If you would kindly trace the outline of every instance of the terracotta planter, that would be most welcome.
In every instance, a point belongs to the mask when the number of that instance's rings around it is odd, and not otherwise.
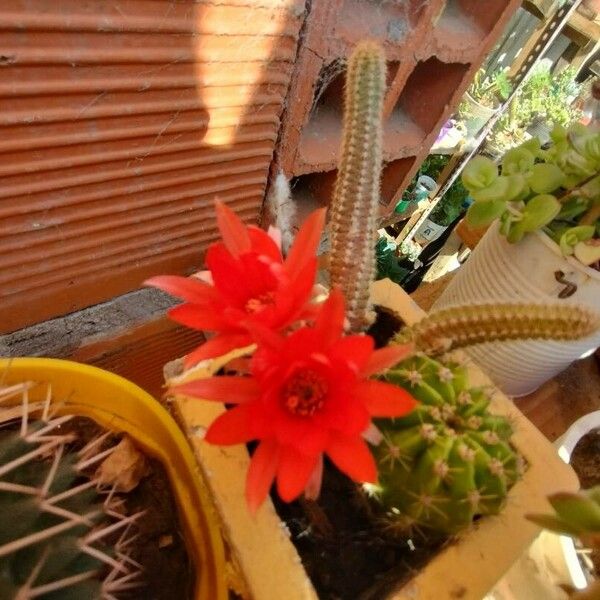
[[[546,495],[559,490],[577,490],[577,478],[570,467],[561,461],[553,447],[507,398],[498,392],[492,402],[493,411],[509,417],[515,425],[514,443],[529,464],[522,479],[512,488],[506,508],[501,515],[483,519],[470,530],[461,535],[458,542],[444,549],[404,587],[390,594],[387,599],[440,600],[454,598],[465,600],[481,600],[539,533],[539,529],[524,518],[524,513],[549,511]],[[253,518],[249,513],[244,500],[245,475],[250,459],[245,446],[215,447],[203,442],[203,432],[216,416],[225,410],[223,405],[179,396],[173,399],[173,411],[189,439],[199,465],[206,477],[222,522],[223,533],[230,547],[232,559],[246,585],[246,595],[256,600],[314,600],[317,595],[301,563],[300,558],[270,500],[266,501]],[[372,292],[374,302],[396,312],[408,323],[413,323],[424,314],[403,291],[389,280],[381,280],[374,284]],[[167,365],[167,375],[180,382],[208,376],[219,369],[231,356],[204,363],[186,373],[181,373],[181,363]],[[474,366],[471,371],[472,385],[490,385],[490,381]]]
[[[53,397],[60,399],[60,404],[55,407],[58,413],[71,414],[88,417],[109,430],[126,433],[149,455],[159,460],[166,470],[179,511],[179,516],[186,542],[186,546],[199,574],[193,596],[193,600],[226,600],[228,596],[225,580],[225,561],[223,545],[208,492],[200,477],[192,454],[184,437],[171,417],[157,401],[140,388],[123,378],[98,368],[69,361],[39,358],[0,359],[0,370],[5,385],[29,380],[43,384],[29,389],[30,408],[43,402],[50,384]],[[20,401],[20,397],[8,400],[4,406]]]

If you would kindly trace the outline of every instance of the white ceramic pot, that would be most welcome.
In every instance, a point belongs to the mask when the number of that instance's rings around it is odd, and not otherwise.
[[[575,303],[585,305],[600,312],[600,272],[585,266],[570,257],[564,257],[555,243],[543,233],[530,234],[517,244],[510,244],[498,232],[498,224],[494,223],[489,229],[465,263],[457,272],[443,294],[434,305],[433,311],[444,307],[497,302]],[[574,342],[546,341],[495,342],[472,347],[467,352],[506,394],[516,396],[528,394],[576,360],[587,355],[600,345],[600,331],[591,336]],[[559,299],[559,294],[566,286],[557,281],[554,274],[562,270],[565,280],[577,285],[576,291],[567,299]]]
[[[579,418],[555,444],[558,446],[558,454],[566,463],[570,463],[572,452],[580,440],[587,434],[595,429],[600,428],[600,411],[595,411]],[[577,589],[583,589],[587,587],[588,581],[579,561],[573,540],[567,536],[559,536],[562,549],[562,559],[568,571],[571,585]]]

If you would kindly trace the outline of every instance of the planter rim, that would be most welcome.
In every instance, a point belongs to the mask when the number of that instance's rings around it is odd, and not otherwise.
[[[558,449],[558,454],[565,463],[570,464],[571,455],[574,449],[581,439],[591,431],[600,427],[600,409],[587,414],[581,417],[572,424],[565,433],[555,443]],[[587,580],[578,557],[574,542],[569,536],[559,535],[560,541],[562,547],[564,560],[572,582],[577,589],[585,589],[587,586]]]
[[[465,94],[469,101],[481,108],[489,111],[493,113],[497,112],[497,111],[499,107],[492,108],[485,105],[484,105],[477,100],[467,91]]]
[[[600,271],[587,266],[571,256],[564,256],[558,244],[551,239],[545,232],[541,231],[532,232],[536,238],[555,254],[559,256],[567,262],[574,269],[583,273],[589,277],[600,282]]]
[[[152,396],[136,385],[122,377],[99,368],[66,360],[43,358],[0,359],[0,372],[6,373],[5,381],[31,380],[42,385],[32,387],[29,391],[30,402],[40,401],[46,396],[47,384],[51,386],[53,394],[61,399],[56,405],[57,413],[70,413],[92,418],[108,430],[126,432],[149,454],[159,460],[167,473],[178,510],[187,548],[201,576],[196,579],[193,595],[194,600],[226,600],[228,594],[225,579],[225,551],[209,494],[197,468],[193,454],[183,433],[166,409]]]

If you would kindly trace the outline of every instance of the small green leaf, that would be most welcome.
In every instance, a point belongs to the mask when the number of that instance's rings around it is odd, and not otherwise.
[[[493,184],[498,177],[498,168],[494,162],[489,159],[482,156],[475,156],[465,167],[462,174],[462,179],[463,183],[468,190],[472,192],[486,188]]]
[[[497,200],[506,200],[511,190],[511,178],[506,176],[500,176],[492,182],[489,186],[476,190],[471,193],[472,198],[477,202],[485,202]]]
[[[520,173],[527,173],[533,168],[535,160],[534,155],[528,150],[521,146],[510,150],[506,153],[502,162],[503,172],[504,175],[510,175]]]
[[[562,205],[561,210],[557,216],[557,220],[563,220],[567,221],[573,219],[587,211],[589,203],[589,201],[581,197],[573,198]]]
[[[595,230],[594,226],[587,226],[586,225],[573,227],[568,229],[561,235],[559,244],[563,255],[569,256],[573,254],[575,246],[580,242],[588,240],[593,237]]]
[[[523,210],[523,216],[521,222],[525,232],[532,232],[537,230],[549,223],[555,218],[560,211],[561,207],[560,202],[553,196],[548,194],[544,194],[533,197],[526,205]]]
[[[528,183],[532,190],[537,194],[547,194],[561,187],[565,179],[565,175],[561,169],[555,165],[542,163],[538,163],[533,166],[528,177]]]
[[[491,200],[493,201],[481,202],[476,202],[470,206],[467,212],[467,219],[469,224],[474,227],[484,227],[500,216],[506,209],[506,203],[501,200]]]
[[[510,227],[506,236],[509,243],[518,243],[525,236],[526,230],[524,226],[522,221],[513,221]]]

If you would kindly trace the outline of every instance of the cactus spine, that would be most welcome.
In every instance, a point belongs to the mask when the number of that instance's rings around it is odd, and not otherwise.
[[[513,430],[506,418],[488,413],[489,393],[483,388],[468,388],[466,368],[455,364],[444,364],[419,353],[386,372],[385,379],[407,389],[421,404],[406,417],[382,421],[378,425],[383,435],[383,442],[374,450],[378,465],[379,481],[376,491],[394,523],[401,527],[414,526],[453,535],[470,524],[477,515],[498,514],[504,504],[508,490],[518,478],[522,462],[508,442]]]
[[[372,42],[363,42],[357,46],[349,60],[346,79],[344,124],[341,157],[331,210],[331,252],[330,265],[331,283],[342,290],[346,299],[347,314],[351,330],[357,332],[366,329],[373,320],[369,305],[370,285],[375,276],[375,239],[379,200],[382,152],[382,114],[385,85],[385,57],[380,46]]]
[[[40,420],[29,420],[28,391],[34,384],[24,383],[0,390],[0,402],[18,394],[22,395],[21,407],[4,409],[0,414],[0,422],[8,422],[17,416],[16,410],[22,411],[19,429],[7,428],[0,430],[0,561],[0,598],[57,600],[116,599],[120,592],[139,585],[140,566],[127,555],[131,536],[129,528],[139,515],[123,516],[120,501],[110,492],[101,497],[93,480],[86,476],[88,469],[106,457],[114,448],[104,449],[102,443],[108,434],[94,439],[78,452],[70,450],[69,445],[75,436],[60,431],[71,416],[49,417],[50,391]],[[114,543],[105,541],[110,536]]]
[[[432,313],[411,327],[404,329],[395,337],[394,342],[403,343],[411,339],[419,350],[431,355],[486,342],[512,340],[534,339],[575,340],[591,334],[600,326],[600,319],[599,315],[581,306],[555,303],[546,305],[503,303],[475,305],[448,308]]]

